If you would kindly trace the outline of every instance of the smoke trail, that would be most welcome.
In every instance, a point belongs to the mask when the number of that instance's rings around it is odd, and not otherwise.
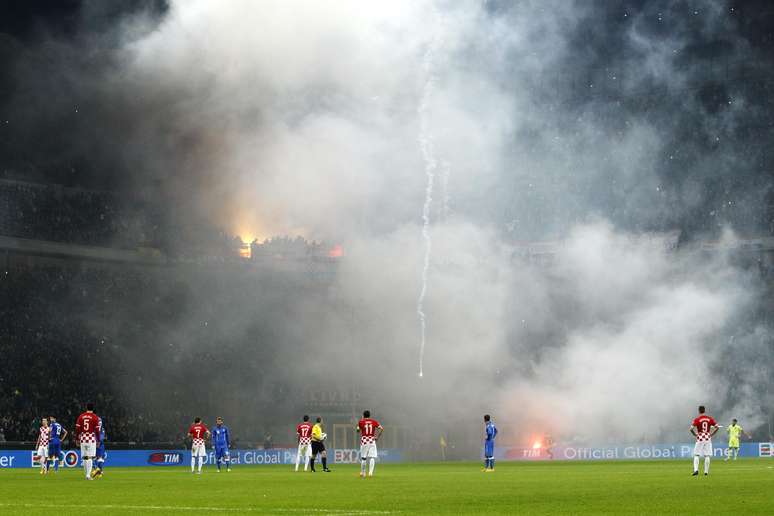
[[[423,377],[423,364],[426,339],[426,315],[424,311],[424,301],[427,293],[428,273],[432,249],[432,240],[430,232],[430,211],[433,200],[435,173],[437,166],[434,145],[429,126],[429,102],[432,96],[435,79],[433,72],[433,64],[434,56],[441,42],[440,37],[440,28],[436,32],[424,56],[423,64],[426,80],[418,110],[420,126],[419,142],[425,166],[426,182],[425,199],[422,214],[423,224],[422,231],[425,247],[421,278],[421,287],[417,302],[417,313],[419,317],[421,330],[419,360],[419,377]]]
[[[449,182],[451,170],[451,166],[449,162],[444,161],[442,165],[442,202],[441,217],[444,222],[446,222],[450,214],[450,208],[449,204],[450,200],[449,187]]]

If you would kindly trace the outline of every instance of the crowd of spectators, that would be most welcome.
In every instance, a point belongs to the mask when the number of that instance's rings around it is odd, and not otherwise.
[[[111,193],[2,179],[0,186],[0,235],[86,245],[131,248],[155,245],[157,240],[158,223],[148,219],[148,211],[132,209]]]
[[[0,324],[0,354],[3,358],[3,366],[0,370],[0,425],[6,440],[31,440],[35,438],[41,416],[54,414],[64,423],[73,422],[82,409],[85,400],[93,400],[110,426],[114,439],[134,440],[155,429],[154,424],[128,415],[126,406],[111,386],[124,373],[126,352],[111,342],[105,329],[111,316],[104,311],[121,299],[124,294],[146,287],[148,283],[146,276],[127,269],[116,275],[102,268],[84,269],[76,266],[45,265],[41,266],[11,266],[0,276]]]
[[[288,310],[284,303],[302,297],[307,284],[272,274],[246,271],[243,267],[219,267],[89,262],[70,258],[49,258],[8,255],[0,276],[0,433],[6,441],[34,441],[41,417],[53,414],[70,429],[87,401],[94,402],[112,441],[182,443],[188,423],[196,415],[224,414],[235,429],[249,427],[246,437],[259,444],[265,437],[261,410],[276,413],[277,393],[284,390],[266,378],[279,351],[272,348],[288,341],[281,324],[270,330],[269,326]],[[262,341],[273,345],[261,347]]]
[[[0,235],[37,240],[126,249],[154,248],[172,261],[204,263],[224,262],[250,258],[255,261],[270,259],[296,260],[329,256],[330,246],[300,237],[278,236],[262,241],[243,242],[241,238],[217,227],[180,227],[165,220],[161,214],[137,201],[129,202],[111,193],[5,179],[0,179]]]
[[[256,240],[250,243],[250,257],[254,260],[260,260],[265,258],[296,259],[301,259],[313,257],[328,257],[332,247],[321,242],[313,241],[308,240],[300,236],[294,238],[287,236],[277,236],[265,239],[262,243]],[[241,238],[238,243],[242,243]]]

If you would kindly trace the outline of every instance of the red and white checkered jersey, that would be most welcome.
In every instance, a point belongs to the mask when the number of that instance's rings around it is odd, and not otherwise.
[[[705,442],[711,440],[711,429],[717,425],[716,421],[710,416],[702,414],[693,420],[692,426],[696,428],[696,438],[697,442]]]
[[[194,423],[189,429],[189,434],[192,438],[192,446],[201,446],[205,444],[205,439],[208,432],[208,428],[202,423]]]
[[[311,437],[313,426],[310,422],[301,422],[297,427],[297,433],[300,446],[301,445],[307,445],[311,444]]]
[[[80,443],[95,443],[99,441],[99,434],[101,427],[101,419],[93,412],[88,411],[81,414],[78,418],[75,429],[75,434]]]
[[[41,426],[39,430],[39,436],[37,442],[37,447],[46,446],[49,444],[50,432],[50,427],[45,427]]]
[[[361,445],[372,444],[376,442],[376,430],[381,427],[380,423],[376,420],[369,418],[363,418],[358,423],[358,428],[360,432],[361,436]]]

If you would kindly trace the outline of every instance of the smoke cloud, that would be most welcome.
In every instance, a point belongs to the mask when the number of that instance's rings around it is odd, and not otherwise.
[[[756,98],[756,82],[736,80],[752,63],[767,60],[732,5],[717,2],[620,4],[554,1],[494,2],[214,1],[188,0],[157,10],[138,9],[107,28],[67,40],[50,36],[35,38],[14,67],[15,97],[5,106],[15,150],[46,130],[60,135],[44,154],[72,163],[87,155],[90,171],[78,179],[156,198],[179,227],[219,226],[247,238],[289,234],[343,242],[347,253],[326,291],[312,295],[279,284],[269,297],[286,308],[279,318],[257,291],[264,314],[239,303],[217,313],[229,328],[265,328],[281,348],[292,339],[294,352],[243,347],[238,353],[274,364],[261,370],[267,385],[291,372],[297,385],[357,392],[375,413],[409,425],[439,418],[474,435],[482,413],[490,412],[514,434],[550,432],[562,439],[651,440],[683,437],[696,405],[704,403],[720,418],[738,417],[752,427],[767,421],[761,407],[772,404],[772,370],[758,359],[772,349],[767,323],[754,316],[766,287],[725,252],[704,253],[693,241],[767,233],[766,199],[772,187],[760,123],[768,113]],[[430,227],[433,243],[425,302],[427,341],[423,379],[416,378],[420,339],[416,308],[424,249],[421,230],[426,183],[418,111],[427,79],[423,59],[438,38],[433,56],[434,88],[424,112],[438,165]],[[191,308],[172,331],[180,341],[198,340],[199,314]],[[550,241],[549,265],[527,256],[528,241]],[[42,70],[56,72],[56,87],[36,81]],[[86,3],[81,17],[92,20],[94,4]],[[680,234],[679,248],[668,235]]]

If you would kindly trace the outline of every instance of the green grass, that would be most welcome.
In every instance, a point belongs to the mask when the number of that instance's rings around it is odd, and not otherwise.
[[[241,466],[219,474],[209,466],[200,477],[181,467],[107,468],[105,478],[86,483],[79,468],[43,477],[36,470],[0,469],[0,514],[99,514],[166,514],[207,513],[324,514],[500,514],[637,513],[641,514],[754,513],[774,514],[774,459],[748,459],[727,463],[715,459],[710,477],[691,477],[689,461],[498,463],[496,472],[483,474],[478,463],[378,464],[375,478],[364,480],[357,478],[358,466],[333,465],[333,473],[293,473],[289,466]]]

